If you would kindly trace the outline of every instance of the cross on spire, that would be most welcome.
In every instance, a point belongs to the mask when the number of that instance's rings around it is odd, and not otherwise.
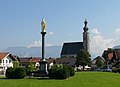
[[[87,25],[88,23],[86,18],[84,22],[85,25],[83,29],[85,30],[83,31],[87,31],[88,29]]]
[[[88,24],[86,17],[84,22],[85,26],[87,26],[87,22]]]

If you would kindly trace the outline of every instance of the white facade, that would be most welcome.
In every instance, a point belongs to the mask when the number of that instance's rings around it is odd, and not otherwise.
[[[40,63],[38,62],[35,63],[35,68],[39,67],[40,65]]]
[[[4,73],[8,67],[13,67],[12,59],[8,56],[9,54],[7,56],[0,60],[0,71],[2,71]]]
[[[55,64],[53,62],[49,64],[49,69]]]

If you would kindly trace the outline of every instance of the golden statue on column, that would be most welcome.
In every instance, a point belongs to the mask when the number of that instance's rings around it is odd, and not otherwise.
[[[46,23],[44,19],[43,18],[41,24],[42,32],[45,32],[46,27]]]

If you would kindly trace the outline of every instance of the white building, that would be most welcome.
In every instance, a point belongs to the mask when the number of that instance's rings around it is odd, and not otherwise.
[[[15,59],[10,53],[6,52],[0,52],[0,72],[3,74],[5,74],[6,69],[9,67],[13,67],[13,61],[15,61]]]

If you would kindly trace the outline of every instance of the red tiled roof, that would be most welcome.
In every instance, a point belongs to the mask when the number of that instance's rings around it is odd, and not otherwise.
[[[30,62],[40,62],[40,58],[31,58]]]
[[[2,59],[8,55],[10,53],[6,52],[0,52],[0,59]]]
[[[54,58],[50,58],[45,60],[49,63],[52,63],[56,60]]]
[[[29,62],[33,63],[38,62],[42,61],[41,60],[41,58],[37,57],[22,57],[24,58],[19,58],[20,62],[28,63]],[[45,60],[49,63],[51,63],[56,60],[54,58],[50,58]]]
[[[31,62],[29,60],[31,59],[29,58],[19,58],[20,62]]]
[[[32,63],[36,62],[39,62],[40,60],[40,58],[27,57],[22,57],[24,58],[19,58],[20,62],[34,62]]]

